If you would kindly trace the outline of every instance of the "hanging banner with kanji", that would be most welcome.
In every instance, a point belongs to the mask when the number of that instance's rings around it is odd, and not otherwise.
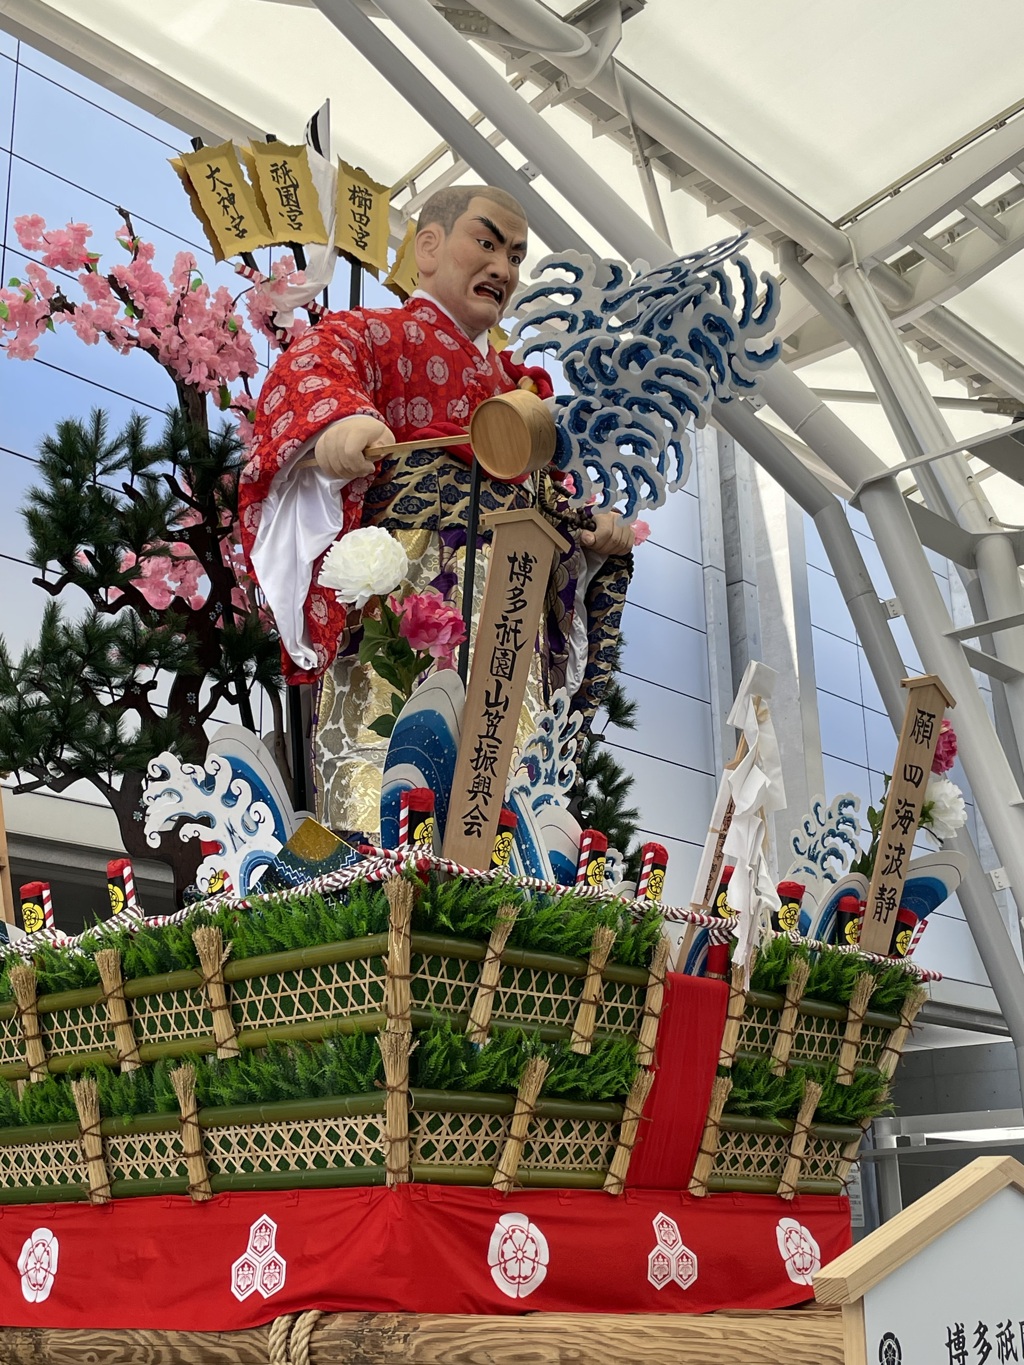
[[[881,834],[871,878],[859,946],[863,951],[886,955],[892,951],[891,942],[923,807],[945,710],[956,705],[954,700],[937,676],[927,675],[903,680],[909,696],[892,775],[883,810]]]
[[[398,248],[395,260],[383,282],[384,286],[396,294],[403,301],[412,295],[418,283],[418,268],[416,262],[414,245],[416,233],[416,223],[411,220],[407,225],[404,237]]]
[[[257,196],[275,243],[327,244],[328,236],[308,161],[308,149],[303,145],[289,145],[279,142],[253,142],[243,153]]]
[[[354,167],[338,159],[336,243],[339,252],[376,272],[387,271],[388,261],[390,190],[375,181],[362,168]]]
[[[171,165],[178,172],[190,193],[194,210],[203,226],[216,258],[222,260],[234,255],[272,245],[277,239],[271,232],[252,188],[245,177],[234,145],[229,141],[214,147],[204,147],[171,160]]]

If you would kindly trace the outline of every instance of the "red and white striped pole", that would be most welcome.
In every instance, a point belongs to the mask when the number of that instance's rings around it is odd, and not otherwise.
[[[601,887],[605,879],[608,837],[596,829],[584,829],[581,834],[576,880],[576,886]]]
[[[54,919],[49,882],[34,881],[19,886],[19,896],[23,928],[28,933],[33,933],[45,928],[54,928]]]
[[[435,797],[432,789],[425,787],[407,789],[400,794],[399,831],[399,847],[405,847],[411,844],[432,852],[434,844],[434,828]]]
[[[107,879],[112,915],[125,911],[136,916],[140,914],[136,894],[131,860],[126,858],[108,860],[107,869]]]
[[[643,845],[641,851],[641,869],[636,891],[636,899],[645,899],[656,904],[662,901],[668,858],[668,852],[664,846],[656,842],[650,842]]]

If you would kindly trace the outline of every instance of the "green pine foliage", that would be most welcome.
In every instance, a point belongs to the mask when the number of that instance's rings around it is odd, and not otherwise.
[[[197,1055],[162,1061],[127,1073],[101,1067],[88,1069],[97,1081],[101,1116],[125,1120],[136,1115],[179,1112],[169,1072],[186,1061],[196,1068],[196,1097],[200,1108],[262,1104],[373,1093],[384,1085],[384,1069],[375,1033],[339,1034],[317,1043],[275,1043],[225,1059]],[[597,1040],[590,1055],[572,1054],[567,1043],[545,1044],[534,1034],[518,1028],[497,1030],[483,1048],[472,1045],[460,1027],[442,1019],[416,1034],[410,1066],[411,1083],[415,1088],[514,1094],[527,1060],[534,1055],[545,1055],[551,1064],[542,1094],[578,1101],[622,1100],[636,1073],[636,1045],[629,1039]],[[40,1082],[26,1086],[20,1101],[14,1086],[0,1083],[0,1128],[77,1121],[77,1114],[68,1078],[48,1075]]]
[[[41,1081],[26,1085],[18,1105],[18,1125],[23,1126],[77,1122],[77,1112],[69,1082],[54,1076],[46,1076]]]
[[[326,897],[316,892],[301,897],[271,896],[254,902],[250,910],[220,909],[206,920],[220,927],[225,941],[232,943],[232,957],[236,960],[367,936],[387,931],[388,923],[388,903],[381,885],[357,882],[337,896]]]
[[[39,483],[29,491],[23,511],[38,588],[49,596],[38,637],[16,660],[0,638],[0,767],[17,775],[17,791],[62,790],[83,779],[97,789],[116,815],[124,845],[133,857],[154,856],[135,817],[148,761],[167,749],[192,760],[206,754],[205,724],[225,701],[239,706],[244,724],[254,730],[250,694],[254,687],[276,692],[280,686],[280,652],[275,634],[267,628],[254,593],[236,575],[230,551],[237,518],[237,489],[245,450],[231,426],[210,429],[206,398],[188,385],[178,385],[178,403],[155,438],[137,413],[116,433],[103,412],[96,409],[86,421],[65,420],[40,444]],[[142,589],[144,573],[174,545],[187,545],[209,585],[205,600],[194,604],[189,592],[178,592],[166,608],[154,606]],[[199,849],[182,843],[173,829],[162,840],[158,854],[173,866],[179,892],[192,880]],[[153,705],[160,678],[166,683],[166,707]]]
[[[620,639],[615,648],[611,675],[602,696],[598,715],[604,717],[604,729],[598,730],[592,728],[582,741],[576,754],[577,778],[572,794],[571,805],[584,827],[595,828],[607,836],[610,846],[620,850],[626,862],[626,876],[635,880],[639,873],[639,842],[637,838],[638,809],[628,803],[634,780],[616,759],[608,747],[606,739],[608,727],[629,730],[636,728],[637,702],[628,697],[617,677],[624,642]]]
[[[793,1120],[797,1114],[808,1082],[816,1082],[822,1086],[822,1092],[814,1117],[814,1123],[855,1126],[890,1109],[888,1083],[876,1070],[858,1070],[849,1086],[838,1082],[838,1065],[794,1065],[781,1076],[773,1075],[770,1057],[736,1058],[730,1073],[733,1083],[724,1112],[767,1120]]]
[[[770,940],[757,955],[751,974],[751,990],[778,994],[784,993],[793,965],[799,961],[810,961],[810,970],[803,994],[807,998],[840,1005],[849,1005],[859,976],[868,970],[877,978],[868,1008],[880,1012],[898,1015],[905,1000],[919,986],[916,977],[898,964],[870,963],[855,955],[828,948],[813,951],[802,944],[795,944],[781,935]]]
[[[845,1126],[854,1127],[889,1110],[889,1083],[877,1071],[864,1069],[856,1073],[850,1085],[839,1085],[837,1062],[827,1066],[792,1066],[781,1076],[773,1076],[770,1057],[737,1058],[732,1067],[732,1090],[725,1105],[725,1114],[742,1114],[749,1118],[772,1119],[795,1119],[808,1081],[816,1081],[822,1088],[822,1095],[814,1114],[814,1123],[840,1123]]]
[[[780,1076],[773,1075],[771,1059],[766,1057],[736,1058],[730,1073],[733,1083],[726,1105],[726,1112],[762,1119],[789,1119],[796,1116],[803,1093],[803,1078],[799,1068],[792,1068]]]
[[[567,1042],[544,1044],[537,1034],[517,1027],[496,1029],[483,1047],[474,1046],[459,1027],[446,1020],[438,1020],[416,1038],[418,1045],[411,1060],[412,1084],[418,1088],[512,1094],[517,1088],[526,1062],[534,1055],[547,1057],[549,1068],[541,1095],[580,1101],[618,1100],[627,1094],[637,1070],[635,1041],[627,1038],[597,1040],[590,1054],[572,1053]]]
[[[522,914],[529,904],[527,894],[510,882],[476,883],[457,877],[443,878],[432,872],[426,880],[413,879],[417,891],[412,924],[416,930],[472,939],[488,939],[499,910],[506,905],[515,905]]]
[[[596,1041],[589,1056],[571,1052],[567,1044],[560,1044],[551,1052],[551,1063],[542,1092],[546,1096],[582,1101],[622,1100],[628,1093],[637,1071],[636,1043],[627,1037]]]
[[[837,1079],[838,1067],[834,1064],[826,1068],[807,1068],[808,1076],[822,1085],[822,1093],[815,1115],[815,1122],[854,1126],[869,1118],[891,1111],[889,1083],[876,1071],[867,1069],[856,1072],[850,1085],[840,1084]]]

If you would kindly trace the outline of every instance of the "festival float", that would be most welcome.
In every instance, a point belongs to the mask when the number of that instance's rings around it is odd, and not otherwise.
[[[403,534],[366,516],[319,558],[313,588],[341,618],[348,664],[373,685],[364,738],[379,754],[375,822],[359,831],[297,810],[271,750],[244,727],[225,726],[195,759],[173,745],[152,755],[125,809],[126,847],[188,866],[193,881],[179,911],[148,916],[135,893],[131,857],[110,863],[111,916],[75,936],[61,931],[45,882],[25,885],[0,974],[0,1352],[9,1360],[78,1359],[159,1342],[165,1360],[202,1360],[210,1332],[224,1360],[453,1359],[458,1351],[542,1350],[545,1359],[671,1359],[843,1360],[838,1315],[788,1311],[812,1302],[814,1276],[852,1244],[846,1183],[934,976],[914,960],[929,915],[959,884],[958,855],[913,853],[919,828],[943,838],[958,826],[949,694],[937,677],[907,679],[908,705],[883,809],[867,813],[871,845],[863,851],[857,797],[820,799],[776,858],[768,822],[786,804],[771,717],[773,672],[750,664],[729,717],[741,738],[722,779],[690,902],[665,903],[666,848],[651,841],[638,850],[638,872],[570,807],[587,717],[570,682],[538,692],[535,673],[556,571],[605,508],[633,519],[686,482],[692,457],[688,428],[756,390],[759,372],[774,362],[775,281],[752,274],[738,238],[658,269],[567,254],[545,258],[516,304],[509,348],[518,367],[542,356],[559,363],[570,391],[545,405],[529,383],[476,405],[467,427],[395,441],[398,453],[471,443],[456,513],[469,528],[444,593],[417,584]],[[293,365],[314,353],[322,291],[339,250],[364,266],[381,266],[380,186],[308,148],[265,143],[238,157],[234,147],[197,148],[177,164],[213,242],[262,292],[254,310]],[[72,318],[118,344],[149,347],[191,403],[203,391],[250,416],[211,361],[201,381],[171,343],[170,298],[208,308],[237,349],[240,320],[180,263],[167,290],[127,221],[128,269],[102,276],[80,233],[48,234],[39,219],[24,228],[64,269],[73,255],[92,302],[75,305],[32,274],[15,338],[24,352],[52,321]],[[117,593],[155,631],[180,608],[213,619],[189,556],[213,579],[239,550],[227,501],[204,512],[199,459],[185,478],[176,466],[177,531],[115,565]],[[259,276],[248,249],[301,241],[305,271]],[[176,576],[166,601],[143,592],[158,557]],[[411,235],[388,277],[411,294]],[[181,708],[203,732],[200,703],[179,674]],[[217,665],[222,695],[242,700],[236,671]],[[224,631],[232,583],[225,578],[211,630]],[[87,592],[102,566],[70,559]],[[7,699],[30,685],[7,664]]]

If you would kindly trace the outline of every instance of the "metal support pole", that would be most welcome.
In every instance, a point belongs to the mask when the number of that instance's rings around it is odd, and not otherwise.
[[[920,453],[932,453],[955,445],[955,438],[931,398],[915,361],[911,358],[877,295],[859,268],[851,265],[839,269],[837,276],[868,343],[885,371],[917,440]],[[991,530],[991,509],[986,507],[964,457],[953,455],[931,467],[950,511],[957,523],[973,533]]]
[[[986,707],[959,644],[946,636],[953,626],[902,495],[890,479],[865,486],[860,500],[894,588],[904,607],[907,623],[926,670],[940,675],[957,700],[957,728],[962,738],[961,757],[979,807],[1003,866],[1007,869],[1019,911],[1024,904],[1024,808],[1006,756],[994,732]],[[788,370],[777,364],[762,379],[762,395],[788,426],[852,487],[881,466],[875,455]]]
[[[992,511],[980,490],[963,454],[938,459],[931,468],[940,493],[956,521],[967,530],[985,537],[976,544],[975,561],[990,620],[1024,612],[1024,595],[1014,549],[1008,537],[992,529]],[[883,368],[923,453],[939,451],[955,444],[955,438],[927,391],[918,368],[904,346],[871,285],[856,267],[846,266],[836,274],[878,360]],[[1015,627],[993,637],[997,658],[1020,671],[1019,676],[1004,683],[1018,753],[1024,753],[1024,630]]]
[[[759,421],[746,403],[717,404],[713,416],[813,519],[896,734],[902,725],[906,694],[900,683],[904,672],[900,655],[854,534],[839,501],[794,456],[776,434]],[[950,843],[968,862],[958,895],[964,914],[1015,1048],[1021,1092],[1024,1097],[1024,973],[975,847],[964,829]]]
[[[902,1211],[903,1206],[899,1167],[898,1146],[896,1136],[888,1131],[889,1120],[875,1120],[874,1126],[876,1149],[879,1153],[892,1153],[875,1163],[878,1175],[879,1209],[881,1222],[887,1222]]]
[[[404,97],[484,180],[513,194],[523,205],[532,228],[550,248],[589,251],[586,243],[487,140],[445,97],[420,69],[413,64],[361,10],[354,0],[316,0],[317,6],[331,23],[400,91]]]
[[[442,16],[427,0],[375,0],[376,6],[446,76],[483,112],[572,204],[586,203],[586,218],[628,260],[640,254],[653,265],[670,259],[670,249],[645,219],[636,214],[620,196],[610,191],[607,182],[587,161],[556,135],[545,121]],[[334,22],[334,12],[341,6],[355,9],[350,0],[317,0],[317,4]]]
[[[1018,399],[1024,404],[1024,365],[975,329],[943,305],[938,305],[914,319],[916,326],[927,335],[946,346]]]

